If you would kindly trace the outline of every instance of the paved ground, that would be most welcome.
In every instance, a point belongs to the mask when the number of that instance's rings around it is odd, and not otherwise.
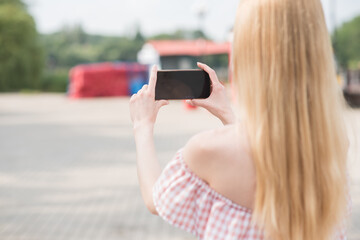
[[[140,197],[135,166],[135,150],[128,110],[128,98],[116,98],[77,100],[70,100],[61,95],[33,95],[1,94],[0,99],[0,239],[5,240],[85,239],[137,239],[141,240],[162,239],[177,240],[194,238],[170,226],[157,217],[147,212]],[[183,146],[191,135],[202,130],[221,126],[220,122],[212,117],[204,110],[186,111],[181,102],[173,102],[160,111],[155,132],[155,139],[159,158],[164,166],[169,161],[177,149]],[[360,239],[360,153],[351,152],[350,171],[352,178],[353,211],[352,228],[349,233],[349,239]],[[349,123],[349,131],[360,136],[360,109],[353,112],[346,112],[346,118]],[[352,149],[360,149],[360,138],[357,143],[351,137]]]

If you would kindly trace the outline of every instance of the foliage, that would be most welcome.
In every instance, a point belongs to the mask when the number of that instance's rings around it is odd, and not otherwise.
[[[18,90],[22,88],[37,88],[42,70],[43,64],[43,55],[39,43],[35,25],[33,18],[27,13],[25,6],[20,0],[1,0],[0,5],[0,87],[0,91],[11,91]]]
[[[39,86],[38,90],[39,88],[41,91],[50,92],[66,92],[68,85],[68,69],[64,68],[66,69],[57,69],[50,71],[49,70],[45,71],[42,77]]]
[[[134,39],[126,37],[108,37],[96,35],[92,35],[85,33],[81,26],[76,26],[72,28],[66,27],[60,31],[53,34],[42,35],[42,40],[47,56],[47,64],[49,68],[65,67],[69,68],[77,64],[94,62],[111,61],[136,61],[137,53],[143,45],[144,41],[138,33]]]
[[[24,8],[25,6],[25,4],[21,1],[23,0],[0,0],[0,5],[10,4],[13,5]]]
[[[69,67],[82,63],[110,61],[136,61],[137,57],[137,53],[145,42],[145,39],[139,30],[138,30],[133,38],[129,37],[110,37],[86,34],[80,25],[74,27],[64,27],[61,31],[51,34],[41,36],[42,40],[47,56],[47,64],[49,68],[64,67]],[[160,34],[152,37],[149,39],[186,39],[207,38],[203,32],[199,31],[192,31],[178,30],[171,34]]]
[[[202,38],[205,39],[209,39],[203,31],[199,30],[193,30],[195,31],[179,29],[172,33],[163,33],[155,35],[149,38],[151,40],[185,40],[183,39],[190,40]]]
[[[343,68],[359,68],[360,60],[360,15],[350,21],[345,23],[335,31],[332,37],[336,56],[339,63]]]
[[[207,64],[210,66],[216,67],[218,68],[222,67],[223,68],[228,68],[228,64],[229,56],[226,54],[220,54],[218,55],[212,55],[204,56],[200,57],[199,61]]]

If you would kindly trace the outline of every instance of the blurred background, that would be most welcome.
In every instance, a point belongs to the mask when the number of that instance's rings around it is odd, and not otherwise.
[[[148,80],[149,65],[157,64],[164,69],[196,68],[196,62],[201,61],[213,67],[226,86],[230,86],[229,61],[231,54],[232,29],[239,0],[218,1],[214,0],[192,0],[176,1],[154,0],[76,0],[0,0],[0,239],[196,239],[187,234],[174,228],[147,211],[141,199],[137,181],[134,144],[128,106],[129,96],[139,90]],[[353,214],[350,221],[349,239],[360,239],[360,33],[360,0],[322,0],[325,15],[333,46],[339,84],[349,105],[344,114],[350,138],[349,167],[353,205]],[[176,150],[182,147],[191,136],[203,130],[221,127],[221,122],[202,109],[192,108],[181,101],[173,101],[160,112],[155,130],[155,140],[159,158],[163,166],[172,158]]]

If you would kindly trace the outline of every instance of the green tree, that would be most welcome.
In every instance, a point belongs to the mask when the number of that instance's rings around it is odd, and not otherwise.
[[[1,0],[0,3],[0,81],[0,91],[10,91],[19,90],[25,88],[36,88],[39,83],[43,65],[43,56],[41,48],[38,41],[38,36],[34,20],[27,12],[25,5],[19,0]]]
[[[360,58],[360,15],[350,21],[345,23],[340,27],[334,31],[332,38],[336,56],[339,63],[343,68],[359,68]]]
[[[144,41],[140,39],[131,39],[124,37],[120,37],[118,38],[114,38],[104,39],[104,41],[99,46],[99,52],[98,61],[136,61],[137,59],[137,53],[141,48],[144,43]]]
[[[0,4],[9,4],[16,5],[20,7],[25,7],[25,4],[21,1],[23,0],[0,0]]]
[[[111,37],[95,35],[91,35],[84,32],[80,26],[76,26],[74,27],[65,27],[60,31],[52,34],[42,35],[42,41],[46,51],[47,57],[47,65],[51,68],[69,68],[82,63],[86,63],[108,61],[136,61],[137,53],[144,43],[144,39],[140,31],[135,34],[134,38],[124,37]]]
[[[192,40],[200,38],[207,39],[209,39],[203,31],[199,30],[187,30],[179,29],[171,33],[163,33],[155,35],[151,37],[150,36],[150,40]]]

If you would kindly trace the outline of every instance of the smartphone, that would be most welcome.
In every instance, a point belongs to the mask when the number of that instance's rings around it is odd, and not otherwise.
[[[203,70],[159,70],[157,73],[157,79],[155,89],[155,100],[166,99],[166,100],[173,99],[204,99],[209,97],[211,92],[211,82],[208,73]]]

